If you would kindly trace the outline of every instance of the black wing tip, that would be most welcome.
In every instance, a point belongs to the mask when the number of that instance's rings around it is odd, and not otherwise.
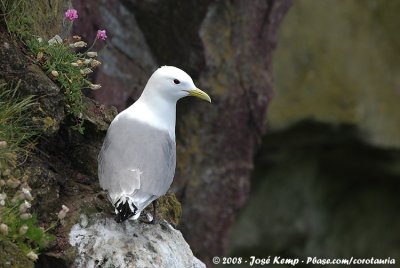
[[[130,204],[134,207],[134,211],[132,211],[128,202],[130,201],[121,202],[117,201],[114,205],[115,205],[117,212],[117,214],[115,218],[114,219],[117,223],[121,223],[130,218],[136,214],[137,208],[134,204]],[[116,204],[120,203],[119,204],[119,205]]]

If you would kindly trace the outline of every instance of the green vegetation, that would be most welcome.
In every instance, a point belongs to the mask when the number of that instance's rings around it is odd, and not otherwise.
[[[98,85],[94,85],[86,79],[86,76],[91,73],[93,68],[100,64],[100,62],[81,53],[75,53],[70,46],[75,44],[83,46],[87,43],[75,39],[76,42],[69,44],[61,41],[61,39],[53,39],[55,42],[45,42],[40,39],[33,39],[26,44],[35,57],[38,63],[49,75],[53,80],[57,81],[64,93],[67,103],[66,108],[76,121],[76,125],[72,127],[77,130],[82,134],[84,130],[81,118],[82,113],[85,107],[81,90],[83,88],[88,88],[97,89]]]
[[[36,62],[62,89],[66,100],[66,110],[71,116],[75,124],[71,127],[81,133],[84,131],[83,125],[82,114],[85,109],[81,89],[88,88],[95,90],[101,87],[100,85],[95,85],[86,79],[87,75],[93,72],[93,69],[101,63],[93,58],[98,55],[94,51],[95,56],[90,57],[85,53],[78,53],[74,50],[81,48],[86,47],[86,43],[80,40],[79,36],[62,38],[56,35],[48,41],[43,39],[40,35],[40,25],[38,25],[36,20],[37,12],[30,12],[31,8],[31,2],[24,0],[0,0],[0,10],[3,16],[2,17],[9,33],[13,34],[21,40],[26,46],[32,57]],[[69,24],[70,30],[73,22],[65,19]],[[34,28],[38,32],[32,32]]]
[[[33,97],[27,97],[23,99],[19,99],[16,94],[17,94],[19,83],[11,90],[4,84],[0,86],[0,171],[8,167],[15,167],[16,165],[17,157],[26,157],[30,149],[33,148],[33,144],[32,137],[37,134],[36,129],[30,124],[29,110],[34,103]]]
[[[7,225],[7,231],[2,233],[3,238],[1,239],[7,238],[15,244],[26,254],[32,251],[35,252],[39,252],[45,248],[54,239],[53,235],[46,233],[43,229],[38,226],[37,218],[35,214],[25,213],[21,213],[21,207],[30,202],[16,198],[12,199],[6,199],[5,205],[0,212],[0,216],[1,224]],[[21,189],[27,190],[26,185],[22,184],[21,188],[15,193],[17,196],[23,193]],[[8,189],[4,189],[8,193],[14,192],[12,188],[8,187]]]
[[[30,212],[31,202],[35,201],[28,183],[30,176],[24,171],[23,166],[29,154],[35,147],[35,140],[44,130],[35,127],[31,108],[36,105],[35,97],[31,96],[22,98],[18,96],[20,82],[8,85],[0,81],[0,101],[0,241],[14,244],[30,259],[34,261],[38,258],[37,254],[47,247],[54,237],[47,232],[57,226],[65,223],[64,219],[70,209],[63,205],[57,216],[59,220],[49,223],[47,230],[40,228],[36,215]],[[54,82],[58,84],[64,94],[65,108],[73,122],[72,128],[82,133],[84,132],[82,114],[86,108],[81,90],[84,88],[97,89],[102,86],[92,84],[87,78],[96,66],[101,64],[96,58],[97,52],[88,52],[80,53],[76,51],[87,46],[85,42],[81,41],[79,36],[66,36],[60,37],[57,33],[61,32],[61,24],[64,5],[55,0],[41,1],[35,2],[35,12],[32,12],[32,2],[25,0],[0,0],[0,23],[5,25],[8,32],[21,42],[25,46],[23,50]],[[79,17],[73,15],[64,17],[64,21],[69,23],[69,31],[72,27],[73,20]],[[105,40],[106,36],[105,31],[102,32],[98,39]],[[68,10],[69,12],[78,12],[75,10]]]
[[[18,96],[20,82],[13,84],[0,84],[0,241],[16,245],[25,256],[34,261],[38,258],[37,254],[47,247],[55,237],[47,232],[62,223],[69,210],[64,204],[57,216],[58,220],[49,224],[47,231],[39,227],[37,216],[30,212],[31,204],[35,200],[28,182],[31,174],[26,174],[22,166],[29,154],[35,146],[35,140],[42,131],[32,123],[34,121],[31,113],[33,106],[37,105],[34,97],[30,96],[22,98]],[[81,41],[79,36],[61,38],[54,30],[61,31],[61,27],[55,27],[54,22],[63,20],[61,15],[64,11],[57,1],[41,1],[37,6],[38,12],[31,12],[33,2],[24,0],[0,0],[0,22],[5,24],[9,33],[13,35],[25,45],[28,56],[47,73],[52,80],[58,84],[64,94],[66,104],[65,109],[70,115],[74,123],[72,127],[83,134],[83,127],[82,113],[86,109],[83,99],[82,88],[98,89],[101,85],[94,85],[85,78],[101,63],[95,59],[97,52],[77,53],[76,50],[88,46],[85,42]],[[71,30],[72,22],[71,18],[68,22]],[[48,40],[49,36],[55,36]]]
[[[30,30],[34,22],[32,16],[27,16],[26,11],[30,9],[31,4],[27,1],[21,0],[0,0],[0,8],[2,12],[4,21],[7,28],[8,32],[17,34],[20,37],[21,41],[28,40],[34,37]]]
[[[36,216],[29,213],[30,203],[33,200],[28,183],[29,175],[22,172],[18,167],[25,159],[34,147],[34,137],[38,134],[38,130],[31,124],[31,117],[30,110],[35,103],[34,98],[31,96],[20,99],[17,94],[19,85],[19,82],[12,90],[6,84],[0,85],[0,239],[3,240],[7,239],[15,244],[26,254],[30,254],[31,260],[37,255],[33,252],[39,252],[54,238],[38,227]]]

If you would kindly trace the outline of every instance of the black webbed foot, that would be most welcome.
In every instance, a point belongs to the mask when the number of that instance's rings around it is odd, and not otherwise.
[[[132,211],[128,202],[130,201],[121,202],[117,201],[114,205],[115,205],[117,212],[117,214],[115,218],[114,218],[117,223],[120,223],[130,218],[135,215],[136,210],[137,212],[137,208],[134,204],[130,204],[134,207],[134,211]]]

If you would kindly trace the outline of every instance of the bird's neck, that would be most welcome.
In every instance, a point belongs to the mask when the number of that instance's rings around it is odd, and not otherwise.
[[[172,139],[175,140],[175,134],[176,112],[176,101],[168,101],[161,97],[153,96],[142,95],[133,106],[136,106],[135,113],[140,117],[146,122],[151,125],[158,128],[163,129],[168,131]]]

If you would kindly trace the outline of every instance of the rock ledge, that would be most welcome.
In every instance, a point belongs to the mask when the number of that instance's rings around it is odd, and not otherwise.
[[[127,221],[122,224],[118,224],[111,218],[97,218],[89,220],[82,214],[80,223],[73,226],[69,234],[70,244],[77,249],[77,257],[73,266],[78,267],[164,267],[206,268],[206,266],[194,256],[189,246],[184,239],[181,233],[166,222],[153,225],[140,223],[135,221]]]

